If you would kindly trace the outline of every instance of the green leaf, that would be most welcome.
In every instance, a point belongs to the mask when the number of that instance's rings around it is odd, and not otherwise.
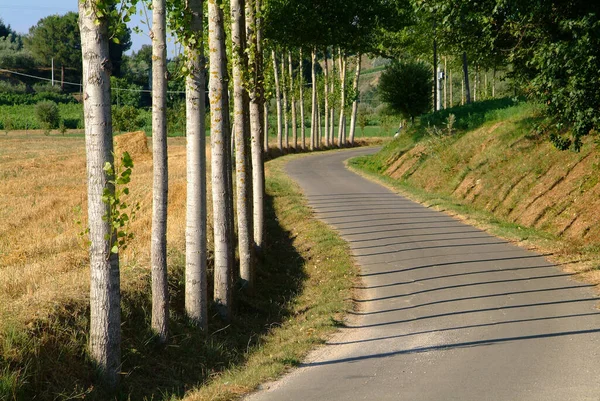
[[[124,167],[128,168],[132,168],[133,166],[133,161],[129,153],[128,152],[124,152],[122,156],[122,162]]]

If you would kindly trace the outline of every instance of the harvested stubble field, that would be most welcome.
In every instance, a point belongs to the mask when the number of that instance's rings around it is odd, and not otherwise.
[[[0,268],[0,311],[3,322],[10,320],[19,325],[44,317],[54,305],[86,297],[89,286],[89,273],[87,249],[83,232],[87,224],[85,151],[83,138],[51,137],[40,135],[2,137],[0,149]],[[139,202],[141,208],[130,229],[136,235],[121,257],[123,287],[135,286],[136,269],[148,269],[151,220],[152,159],[150,152],[132,137],[120,141],[117,136],[115,154],[130,149],[134,162],[130,195],[127,200],[131,203]],[[185,221],[185,138],[169,138],[170,183],[168,232],[169,246],[183,250]]]

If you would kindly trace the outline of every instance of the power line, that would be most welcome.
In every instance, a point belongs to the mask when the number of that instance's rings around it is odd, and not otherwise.
[[[52,79],[13,71],[0,68],[0,72],[4,72],[8,73],[27,77],[31,78],[45,81],[52,82]],[[121,88],[116,87],[110,89],[118,91],[124,91],[144,93],[150,93],[153,91],[145,89],[141,89]],[[64,81],[62,83],[69,85],[81,87],[83,84]],[[186,91],[169,91],[168,89],[167,93],[172,94],[184,94]]]

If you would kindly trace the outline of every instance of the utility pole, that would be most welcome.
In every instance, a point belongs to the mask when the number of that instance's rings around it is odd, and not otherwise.
[[[51,61],[51,85],[54,86],[54,58],[52,58]]]

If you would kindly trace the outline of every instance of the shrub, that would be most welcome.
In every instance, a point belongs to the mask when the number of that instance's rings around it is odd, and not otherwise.
[[[412,119],[430,110],[432,103],[432,68],[425,63],[418,61],[393,61],[382,74],[380,79],[379,90],[383,101],[389,104],[391,108],[400,113],[406,118]]]
[[[53,101],[45,100],[47,101],[42,101],[36,104],[35,111],[36,116],[42,128],[46,130],[57,128],[61,122],[59,109],[57,104]]]
[[[11,82],[5,81],[0,81],[0,93],[25,93],[26,91],[26,85],[23,83],[12,84]]]
[[[32,85],[32,88],[35,92],[40,94],[45,93],[62,93],[62,89],[61,89],[60,85],[57,84],[53,86],[52,84],[47,82],[42,82],[44,83],[36,83]]]
[[[112,107],[112,122],[114,131],[129,132],[134,131],[141,128],[144,124],[144,121],[140,118],[140,114],[138,109],[132,106],[124,106],[120,107]]]

